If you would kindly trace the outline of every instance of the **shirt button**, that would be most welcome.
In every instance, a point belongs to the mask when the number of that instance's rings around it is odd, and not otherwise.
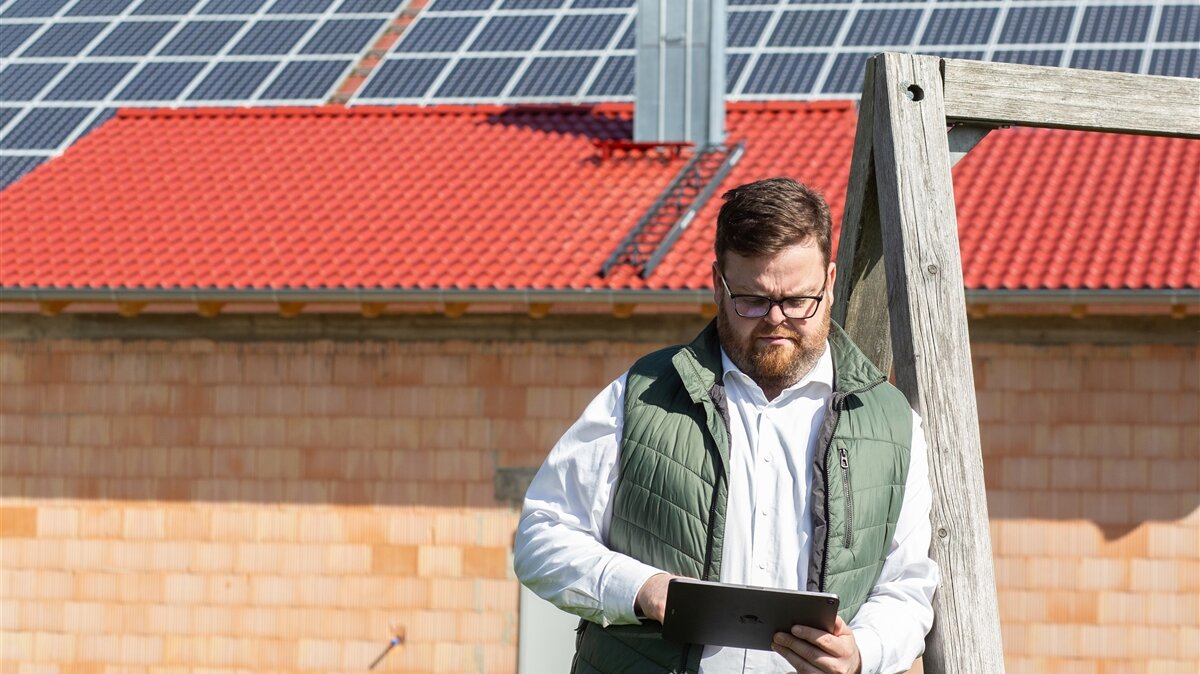
[[[764,460],[766,463],[770,463],[772,460],[771,456],[770,455],[766,455],[765,457],[764,455]]]
[[[760,515],[764,517],[768,516],[768,515],[767,511],[763,510],[764,511],[760,511]]]
[[[766,565],[764,562],[760,562],[759,565],[758,565],[761,570],[765,570]]]

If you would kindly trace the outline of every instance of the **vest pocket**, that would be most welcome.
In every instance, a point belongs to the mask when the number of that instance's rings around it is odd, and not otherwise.
[[[839,447],[840,465],[843,481],[844,493],[846,530],[844,539],[846,548],[851,550],[853,543],[853,495],[851,487],[848,451],[845,447]]]

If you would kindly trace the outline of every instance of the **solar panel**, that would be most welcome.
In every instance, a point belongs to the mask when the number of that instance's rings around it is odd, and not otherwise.
[[[313,35],[298,53],[307,55],[318,54],[356,54],[367,47],[386,24],[386,21],[378,19],[337,19],[328,21]]]
[[[107,24],[103,23],[83,22],[53,24],[48,29],[19,55],[23,57],[49,57],[76,56],[103,31]]]
[[[28,101],[33,99],[59,72],[65,65],[61,63],[14,63],[0,70],[0,100],[9,101]]]
[[[529,51],[536,45],[545,29],[553,19],[551,14],[535,14],[533,15],[520,15],[498,16],[487,23],[469,47],[467,51],[476,52],[507,51]]]
[[[338,84],[347,70],[353,65],[351,61],[321,60],[319,61],[296,61],[288,63],[259,97],[264,100],[273,99],[292,100],[326,98]]]
[[[396,50],[403,52],[452,52],[459,49],[480,20],[480,17],[438,17],[424,18],[414,23],[397,44]]]
[[[567,15],[562,18],[543,46],[547,50],[598,50],[606,48],[624,18],[616,14],[583,14],[581,15]]]
[[[1053,6],[1049,7],[1015,7],[1010,9],[998,41],[1007,44],[1025,44],[1065,42],[1068,37],[1076,8],[1068,6]]]
[[[856,53],[843,53],[836,56],[822,89],[823,93],[850,94],[861,93],[866,61],[871,54],[870,52],[860,52]]]
[[[921,16],[921,10],[913,9],[886,9],[882,10],[863,10],[856,15],[845,40],[846,45],[860,46],[871,45],[906,45],[910,44]]]
[[[499,96],[503,92],[508,80],[520,65],[522,58],[466,58],[459,61],[439,88],[435,96],[446,98],[483,98]]]
[[[190,13],[199,0],[143,0],[134,10],[132,14],[139,16],[156,15],[168,15],[181,16]]]
[[[586,95],[603,97],[618,96],[629,96],[633,94],[634,80],[634,56],[615,56],[607,59],[601,68]]]
[[[76,140],[89,134],[108,120],[115,116],[117,108],[108,108],[100,111],[84,128],[79,134]]]
[[[314,24],[313,20],[267,20],[255,23],[251,28],[234,46],[229,53],[233,55],[280,55],[289,53]]]
[[[120,15],[131,4],[131,0],[79,0],[68,9],[64,16],[73,17],[103,17]]]
[[[345,0],[334,10],[338,13],[371,13],[392,14],[399,8],[403,0]]]
[[[36,24],[0,24],[0,57],[8,57],[28,39],[40,27]]]
[[[82,62],[75,65],[44,98],[49,101],[84,101],[105,99],[111,91],[135,67],[133,63]]]
[[[735,89],[743,71],[749,60],[749,54],[727,54],[726,61],[726,94],[732,93]]]
[[[427,7],[427,11],[443,12],[460,11],[485,10],[490,8],[493,0],[434,0]]]
[[[1140,42],[1146,39],[1152,8],[1148,6],[1102,6],[1086,8],[1077,39],[1078,42],[1088,43],[1103,42]]]
[[[199,14],[204,15],[252,15],[257,13],[265,3],[266,0],[209,0],[204,6],[200,8]]]
[[[249,99],[276,67],[276,62],[249,61],[219,62],[188,96],[189,100],[228,100]]]
[[[1148,74],[1166,76],[1200,78],[1200,49],[1162,49],[1153,51]]]
[[[100,43],[88,53],[92,56],[136,56],[149,54],[165,35],[175,27],[175,22],[157,21],[137,21],[117,24]]]
[[[764,12],[729,12],[727,20],[727,46],[732,47],[752,47],[756,45],[771,18],[771,14]]]
[[[499,7],[503,10],[520,10],[551,9],[558,8],[563,6],[565,0],[504,0]]]
[[[1163,7],[1157,37],[1158,42],[1181,42],[1193,45],[1200,43],[1200,5],[1194,4],[1192,5],[1169,5]]]
[[[1061,65],[1064,51],[1060,50],[1043,50],[1033,49],[1031,50],[999,50],[993,53],[992,60],[998,62],[1043,66],[1057,67]]]
[[[0,16],[4,18],[29,18],[52,17],[66,4],[68,0],[15,0]]]
[[[173,56],[197,56],[218,54],[245,24],[240,21],[194,21],[186,24],[182,28],[160,52],[160,55]]]
[[[1137,73],[1141,62],[1142,50],[1124,49],[1117,50],[1103,49],[1086,49],[1073,52],[1070,63],[1070,67],[1075,68],[1133,73]]]
[[[404,99],[423,98],[450,59],[443,58],[422,58],[385,61],[375,69],[366,85],[359,94],[360,98]]]
[[[767,53],[761,55],[745,87],[747,93],[763,94],[809,92],[813,87],[826,56],[818,53]]]
[[[47,156],[29,155],[0,155],[0,189],[4,189],[15,182],[45,160]]]
[[[334,0],[276,0],[267,10],[267,14],[320,14],[326,12]]]
[[[117,95],[116,99],[128,101],[172,101],[180,95],[204,67],[205,63],[194,61],[187,62],[159,62],[147,63],[142,69]]]
[[[1000,9],[993,8],[940,8],[933,11],[921,40],[922,45],[945,44],[974,44],[987,43]]]
[[[635,6],[637,0],[574,0],[571,8],[578,9],[609,8],[627,8]]]
[[[22,108],[6,106],[0,106],[0,129],[2,129],[8,125],[11,121],[17,117]]]
[[[771,47],[828,46],[833,44],[841,24],[847,13],[843,10],[789,11],[782,14],[776,27],[767,44]]]
[[[518,82],[511,95],[515,97],[571,97],[577,92],[590,73],[597,59],[593,57],[546,57],[533,59]]]
[[[617,44],[617,49],[624,50],[628,49],[631,50],[636,48],[636,21],[631,21]]]
[[[53,108],[33,108],[0,140],[0,149],[9,150],[54,150],[67,140],[87,117],[93,113],[93,108],[57,107]]]

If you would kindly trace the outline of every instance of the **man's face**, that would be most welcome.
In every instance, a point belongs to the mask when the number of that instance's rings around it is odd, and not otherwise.
[[[812,369],[821,354],[829,332],[835,265],[826,263],[814,242],[789,247],[771,256],[745,257],[727,251],[724,261],[724,279],[733,295],[758,295],[777,300],[787,297],[823,296],[815,315],[807,319],[787,319],[779,305],[772,305],[767,315],[760,318],[744,318],[737,314],[717,270],[713,271],[714,297],[718,307],[718,330],[722,346],[733,362],[771,397],[799,380]]]

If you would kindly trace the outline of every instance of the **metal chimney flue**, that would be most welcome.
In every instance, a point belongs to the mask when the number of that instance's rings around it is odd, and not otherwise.
[[[725,139],[725,47],[726,17],[725,0],[638,0],[634,135],[634,142],[692,142],[701,147],[723,144]]]

